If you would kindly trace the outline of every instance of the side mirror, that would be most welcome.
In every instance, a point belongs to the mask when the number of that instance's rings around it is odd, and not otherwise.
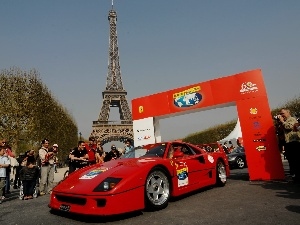
[[[184,155],[184,153],[180,151],[175,151],[173,155],[173,158],[183,157]]]

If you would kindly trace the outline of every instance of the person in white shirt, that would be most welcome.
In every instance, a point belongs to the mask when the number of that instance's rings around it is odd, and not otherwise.
[[[6,182],[6,168],[10,165],[10,161],[8,157],[6,156],[5,155],[6,148],[3,146],[1,146],[0,149],[0,204],[1,204],[4,198],[4,190]]]

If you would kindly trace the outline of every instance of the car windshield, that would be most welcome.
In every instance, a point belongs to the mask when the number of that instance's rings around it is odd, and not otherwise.
[[[130,158],[149,157],[160,157],[162,158],[166,149],[166,143],[157,143],[159,144],[154,144],[143,146],[139,146],[134,148],[134,149],[127,153],[121,156],[120,158]]]
[[[145,155],[148,150],[140,146],[136,147],[130,151],[121,156],[120,158],[138,158],[144,155]]]

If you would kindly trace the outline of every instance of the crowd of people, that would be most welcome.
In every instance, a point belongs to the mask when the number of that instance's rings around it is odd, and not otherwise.
[[[22,190],[22,198],[25,200],[32,199],[35,191],[41,195],[45,195],[47,193],[51,193],[53,186],[54,178],[54,174],[56,170],[56,166],[58,162],[57,156],[58,150],[58,145],[53,143],[52,147],[49,147],[49,139],[44,139],[41,143],[41,147],[36,155],[34,150],[29,150],[24,153],[20,153],[16,158],[6,140],[1,140],[0,161],[0,205],[9,193],[10,195],[11,179],[11,174],[14,173],[13,184],[13,188]]]
[[[2,140],[0,144],[0,205],[9,193],[12,184],[14,189],[21,189],[23,193],[22,198],[25,200],[32,199],[34,195],[34,192],[39,194],[41,196],[51,193],[54,186],[54,175],[57,171],[58,157],[57,158],[58,150],[58,144],[53,144],[51,147],[49,140],[45,138],[41,142],[41,146],[37,153],[33,150],[29,150],[24,153],[21,153],[16,157],[8,144],[6,140]],[[130,139],[126,141],[124,149],[118,148],[114,145],[111,146],[111,150],[106,153],[101,145],[101,143],[96,141],[93,137],[89,137],[89,142],[79,141],[77,147],[70,149],[70,152],[68,156],[69,173],[73,172],[77,169],[88,165],[105,162],[119,158],[123,154],[133,149]],[[13,185],[11,182],[11,173],[14,173]]]
[[[88,144],[83,141],[78,141],[78,146],[73,149],[70,149],[70,153],[68,157],[69,170],[69,174],[73,172],[77,169],[81,168],[87,165],[103,163],[103,162],[107,162],[111,160],[114,160],[118,158],[123,154],[127,153],[133,149],[133,146],[130,139],[125,142],[125,146],[124,149],[120,148],[118,149],[115,145],[111,145],[111,148],[109,152],[105,152],[100,142],[96,142],[96,141],[93,136],[89,138],[89,142]]]

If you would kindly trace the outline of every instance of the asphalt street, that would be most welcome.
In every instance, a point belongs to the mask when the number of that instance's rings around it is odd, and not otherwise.
[[[172,224],[176,225],[191,224],[199,224],[214,225],[218,224],[243,225],[263,224],[282,225],[295,225],[300,224],[300,185],[288,181],[256,182],[250,182],[248,178],[248,169],[233,169],[225,187],[209,188],[200,190],[196,192],[177,199],[172,199],[167,208],[154,212],[136,212],[118,216],[104,217],[93,217],[51,212],[48,207],[49,195],[44,196],[31,200],[23,201],[18,199],[18,190],[13,190],[11,195],[0,205],[0,225],[24,225],[31,224],[46,225],[61,224],[65,225],[72,224],[72,225],[89,223],[96,224],[120,224],[124,225],[157,224]],[[59,172],[54,177],[57,182],[62,176],[65,169],[59,169]],[[284,161],[285,169],[287,173],[287,163]]]

